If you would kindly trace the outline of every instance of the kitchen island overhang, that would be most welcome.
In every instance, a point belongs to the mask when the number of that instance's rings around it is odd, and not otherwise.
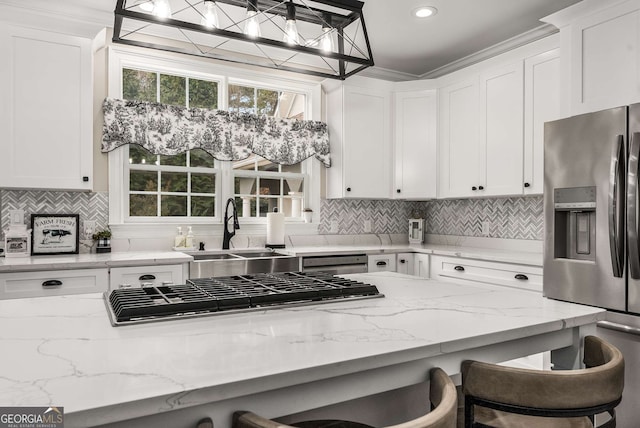
[[[104,425],[136,427],[159,422],[176,426],[194,424],[198,415],[212,416],[217,427],[229,427],[233,410],[248,409],[273,418],[423,382],[430,367],[441,366],[450,374],[458,373],[461,361],[469,358],[497,362],[552,349],[554,363],[571,369],[579,364],[581,337],[595,332],[595,322],[604,319],[605,310],[545,299],[538,293],[488,285],[445,283],[392,273],[352,274],[347,277],[375,285],[387,296],[382,299],[324,304],[218,317],[174,321],[112,328],[100,294],[0,301],[0,334],[4,351],[0,359],[0,402],[4,405],[64,405],[68,428]]]

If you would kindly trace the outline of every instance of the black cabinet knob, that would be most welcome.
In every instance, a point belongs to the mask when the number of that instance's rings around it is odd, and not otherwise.
[[[406,260],[404,259],[400,259],[400,263],[402,264],[406,263]]]
[[[528,277],[526,275],[522,274],[516,274],[515,277],[515,279],[522,280],[528,280]]]
[[[476,186],[472,186],[472,191],[476,191],[477,189],[477,187]]]
[[[397,193],[401,193],[401,189],[397,189]]]
[[[454,270],[462,272],[463,271],[465,271],[465,268],[462,266],[458,265],[454,267]]]
[[[524,184],[525,189],[526,188],[530,187],[530,183],[526,182]]]
[[[484,188],[482,185],[478,187],[479,190],[483,190]]]
[[[351,190],[351,187],[347,187],[346,190],[348,192],[352,191]]]
[[[82,179],[83,182],[87,182],[89,181],[89,177],[87,176],[83,176]]]

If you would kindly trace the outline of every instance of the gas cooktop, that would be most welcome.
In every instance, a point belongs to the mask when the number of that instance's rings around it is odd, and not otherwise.
[[[194,279],[187,280],[187,284],[159,286],[115,290],[105,294],[105,299],[111,322],[115,326],[172,319],[276,308],[288,305],[296,305],[379,297],[384,297],[375,286],[322,272],[283,272]]]

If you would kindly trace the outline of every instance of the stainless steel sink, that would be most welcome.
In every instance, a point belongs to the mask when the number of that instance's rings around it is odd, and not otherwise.
[[[269,250],[249,250],[227,250],[211,252],[194,252],[188,253],[194,257],[194,261],[190,262],[190,266],[189,279],[202,278],[259,273],[279,272],[296,271],[300,270],[298,257],[276,252]]]

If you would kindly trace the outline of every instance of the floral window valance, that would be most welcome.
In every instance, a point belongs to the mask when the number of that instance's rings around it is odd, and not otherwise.
[[[107,152],[126,144],[136,144],[155,154],[174,155],[196,148],[202,149],[219,160],[242,160],[254,153],[275,163],[291,165],[313,156],[320,160],[326,167],[330,167],[330,156],[327,123],[307,120],[284,119],[260,115],[175,106],[157,103],[106,98],[103,104],[104,122],[102,144],[102,152]]]

